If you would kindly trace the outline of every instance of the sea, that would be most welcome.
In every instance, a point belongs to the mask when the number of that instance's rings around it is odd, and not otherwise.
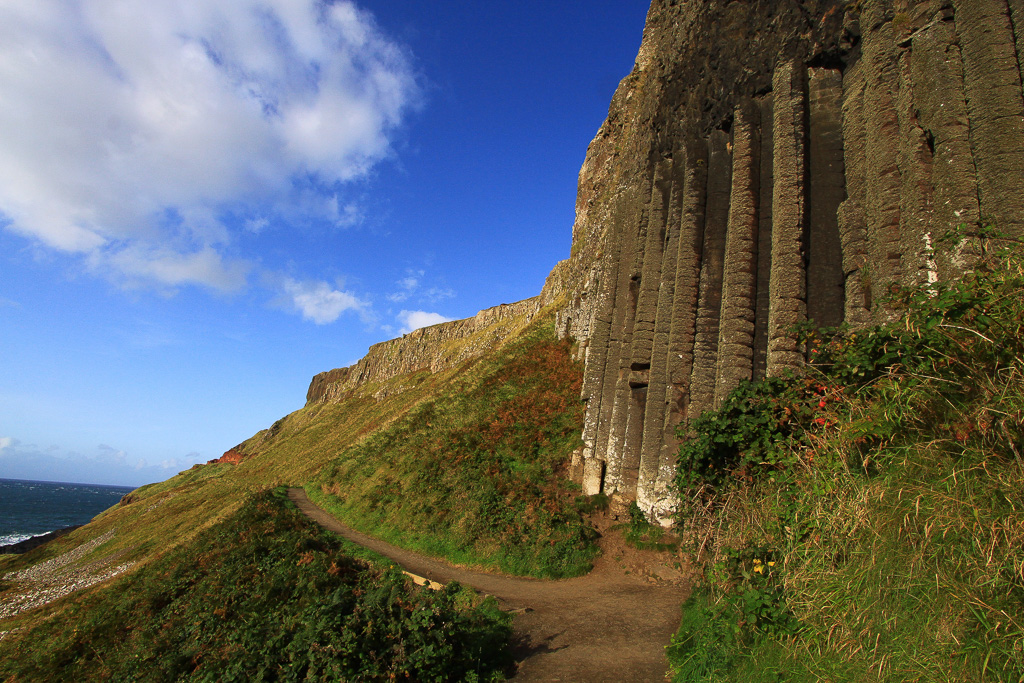
[[[122,496],[131,491],[132,487],[6,479],[0,478],[0,546],[14,543],[66,527],[85,524],[102,511],[118,503]]]

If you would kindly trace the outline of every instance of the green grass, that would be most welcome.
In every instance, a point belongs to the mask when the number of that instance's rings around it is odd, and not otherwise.
[[[705,571],[668,653],[675,681],[985,681],[1018,683],[1024,676],[1024,447],[1024,252],[1017,248],[980,254],[976,270],[954,283],[904,290],[895,297],[899,323],[828,335],[810,334],[813,361],[802,376],[742,387],[719,411],[689,425],[699,433],[682,447],[679,485],[686,504],[680,515],[680,532]]]
[[[503,680],[502,669],[509,664],[506,646],[510,633],[509,619],[490,602],[483,602],[453,584],[438,593],[413,587],[400,572],[351,557],[337,537],[313,524],[288,504],[281,490],[253,495],[236,512],[183,545],[108,586],[67,599],[61,617],[10,635],[3,643],[0,677],[13,681],[145,680],[150,681],[366,680],[459,681]]]
[[[458,563],[488,567],[514,574],[552,577],[575,576],[588,570],[596,550],[594,533],[576,506],[577,491],[563,476],[572,451],[579,446],[583,410],[578,398],[582,376],[580,366],[571,360],[569,343],[555,340],[550,320],[531,327],[522,337],[481,361],[400,418],[359,443],[341,450],[307,488],[312,499],[357,529],[396,544]]]

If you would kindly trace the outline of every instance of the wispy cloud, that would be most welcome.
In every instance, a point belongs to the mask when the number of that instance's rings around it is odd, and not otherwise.
[[[310,217],[343,227],[361,220],[360,208],[338,197],[337,185],[360,176],[389,154],[391,135],[420,94],[407,53],[378,29],[372,17],[347,0],[327,4],[318,0],[93,0],[87,3],[37,0],[0,5],[0,216],[0,224],[56,250],[86,255],[94,268],[132,285],[151,281],[161,286],[203,285],[227,292],[244,287],[249,265],[226,247],[234,242],[233,229],[261,231],[273,223]],[[289,205],[285,215],[274,205]]]
[[[283,289],[292,307],[306,319],[320,325],[334,322],[345,311],[363,311],[368,305],[350,292],[335,289],[325,282],[300,282],[287,277],[283,282]]]
[[[106,444],[100,444],[90,451],[82,452],[70,451],[55,445],[43,448],[33,444],[25,444],[13,437],[0,437],[0,469],[6,477],[26,479],[88,483],[115,483],[129,485],[136,485],[163,480],[192,465],[206,459],[198,453],[191,453],[181,458],[167,458],[159,465],[148,464],[140,458],[133,457],[125,451]]]
[[[409,270],[407,276],[401,279],[396,282],[398,289],[386,296],[388,300],[395,303],[400,303],[409,299],[416,291],[420,285],[421,278],[425,275],[425,271],[421,270]]]
[[[417,329],[453,320],[435,312],[402,310],[396,317],[401,326],[398,334],[406,334]]]

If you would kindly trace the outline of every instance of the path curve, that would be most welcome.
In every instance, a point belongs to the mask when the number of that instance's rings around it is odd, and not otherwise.
[[[325,528],[397,562],[407,571],[443,583],[454,580],[496,597],[505,609],[521,610],[514,619],[518,671],[513,680],[522,682],[651,683],[663,681],[667,666],[663,649],[678,626],[685,588],[669,584],[654,584],[623,571],[608,557],[598,558],[593,571],[585,576],[566,580],[541,580],[498,575],[464,569],[411,552],[353,530],[310,501],[302,488],[289,488],[288,495],[303,513]]]

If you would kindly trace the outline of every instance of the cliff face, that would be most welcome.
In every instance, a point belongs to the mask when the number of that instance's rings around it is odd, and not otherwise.
[[[481,311],[474,317],[417,329],[401,337],[371,346],[366,356],[352,366],[319,373],[312,380],[307,393],[307,405],[341,401],[366,385],[378,384],[399,376],[420,370],[436,372],[451,368],[468,359],[476,357],[495,346],[530,322],[542,306],[543,295],[511,304],[504,304]],[[375,395],[378,399],[386,397],[387,392],[401,391],[400,387],[380,387]]]
[[[824,325],[868,323],[873,302],[890,284],[954,276],[965,266],[954,259],[936,261],[927,252],[932,240],[958,224],[992,221],[1009,234],[1024,233],[1024,100],[1020,81],[1024,56],[1024,4],[1021,0],[703,1],[654,0],[636,65],[615,94],[608,118],[590,146],[580,177],[572,258],[561,266],[567,302],[559,317],[560,333],[575,336],[586,359],[583,483],[585,493],[603,491],[637,502],[650,515],[663,518],[674,504],[668,489],[675,465],[675,425],[717,404],[740,380],[770,375],[802,362],[804,353],[788,330],[806,319]]]
[[[1024,0],[653,0],[634,69],[614,94],[607,119],[591,143],[580,174],[571,258],[556,265],[539,297],[378,344],[358,364],[315,376],[306,399],[311,403],[338,400],[367,385],[420,369],[447,369],[508,337],[544,305],[558,304],[558,333],[575,337],[586,363],[584,448],[573,468],[588,495],[603,491],[638,504],[652,517],[664,519],[675,504],[668,488],[675,468],[676,425],[712,407],[741,381],[780,372],[803,362],[803,352],[789,331],[796,322],[865,324],[882,314],[872,303],[894,282],[911,283],[956,276],[966,266],[954,257],[935,259],[928,252],[933,240],[958,224],[991,221],[1008,234],[1024,235]]]

